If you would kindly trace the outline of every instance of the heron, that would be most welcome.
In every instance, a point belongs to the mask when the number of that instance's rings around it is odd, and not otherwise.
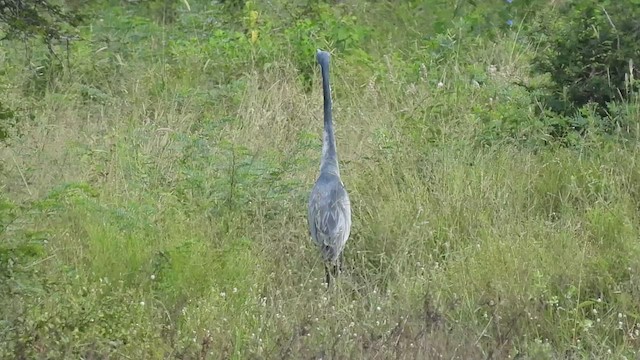
[[[350,200],[340,175],[332,118],[332,109],[331,92],[329,78],[329,64],[330,56],[328,52],[317,49],[316,58],[321,68],[323,95],[324,125],[320,173],[310,194],[308,206],[308,219],[309,231],[313,241],[321,251],[323,258],[327,285],[329,285],[331,276],[336,277],[342,269],[342,253],[350,234],[351,222],[351,215]]]

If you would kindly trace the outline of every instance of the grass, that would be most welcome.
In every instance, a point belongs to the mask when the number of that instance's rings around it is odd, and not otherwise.
[[[533,48],[517,35],[507,34],[494,42],[460,38],[451,49],[410,70],[402,52],[388,54],[370,68],[354,65],[337,53],[332,60],[335,126],[343,180],[352,198],[353,228],[346,250],[346,270],[330,290],[323,286],[323,267],[306,229],[306,200],[319,168],[321,121],[321,90],[316,72],[309,90],[300,80],[297,64],[287,59],[288,48],[248,50],[253,60],[242,59],[244,47],[227,49],[229,59],[207,57],[207,51],[219,51],[219,43],[193,43],[192,33],[106,11],[104,15],[139,22],[126,36],[100,22],[83,30],[84,37],[117,36],[131,44],[104,50],[100,40],[79,43],[70,55],[74,66],[56,74],[37,99],[28,94],[40,85],[15,65],[20,53],[6,49],[4,56],[15,68],[6,77],[7,105],[25,110],[33,118],[19,122],[0,148],[0,204],[1,358],[181,358],[186,359],[341,358],[531,358],[636,358],[639,338],[640,255],[638,205],[640,201],[640,147],[635,143],[587,134],[577,146],[533,146],[548,140],[536,130],[535,110],[527,106],[512,80],[524,77]],[[525,119],[516,128],[500,128],[499,117]],[[482,76],[482,85],[473,86],[474,73]],[[496,64],[497,74],[484,70]]]

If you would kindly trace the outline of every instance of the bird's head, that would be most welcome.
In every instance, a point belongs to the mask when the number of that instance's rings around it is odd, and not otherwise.
[[[317,49],[316,55],[317,61],[321,66],[322,67],[328,66],[330,57],[330,53],[322,50],[321,49]]]

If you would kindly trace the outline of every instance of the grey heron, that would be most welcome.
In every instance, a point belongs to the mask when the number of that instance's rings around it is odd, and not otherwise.
[[[323,256],[327,284],[330,284],[331,274],[335,277],[342,268],[342,252],[350,235],[351,219],[350,199],[342,181],[341,181],[334,133],[332,121],[332,109],[331,92],[329,78],[329,53],[318,49],[316,55],[317,61],[320,65],[322,77],[324,113],[324,123],[322,153],[320,169],[320,173],[310,194],[308,206],[308,222],[310,235],[320,250]]]

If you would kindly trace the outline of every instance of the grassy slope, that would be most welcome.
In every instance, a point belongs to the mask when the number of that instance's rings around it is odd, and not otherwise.
[[[475,358],[519,356],[530,359],[634,356],[638,343],[639,274],[638,215],[640,192],[639,148],[635,145],[589,141],[573,149],[550,147],[535,151],[511,144],[477,146],[484,127],[477,114],[513,101],[509,80],[525,73],[529,50],[507,35],[496,44],[477,42],[473,52],[457,48],[444,63],[429,63],[423,79],[406,80],[402,62],[386,61],[384,70],[368,78],[336,54],[332,69],[337,137],[343,176],[353,202],[353,232],[346,250],[347,270],[330,292],[322,286],[323,269],[306,231],[306,198],[319,169],[321,101],[318,79],[307,94],[282,48],[269,68],[246,65],[245,72],[229,85],[217,86],[211,82],[224,58],[214,58],[212,66],[200,55],[198,42],[162,47],[166,28],[147,23],[136,28],[145,36],[133,43],[100,50],[102,34],[118,38],[123,30],[98,25],[85,33],[95,41],[78,45],[73,54],[74,68],[38,101],[23,97],[16,86],[10,91],[12,104],[35,108],[35,120],[20,123],[20,135],[1,146],[3,195],[16,217],[2,234],[3,296],[0,335],[2,358],[39,353],[50,357],[179,358]],[[482,69],[493,63],[500,69],[477,88],[469,83],[469,62]],[[14,70],[15,84],[29,76]]]

